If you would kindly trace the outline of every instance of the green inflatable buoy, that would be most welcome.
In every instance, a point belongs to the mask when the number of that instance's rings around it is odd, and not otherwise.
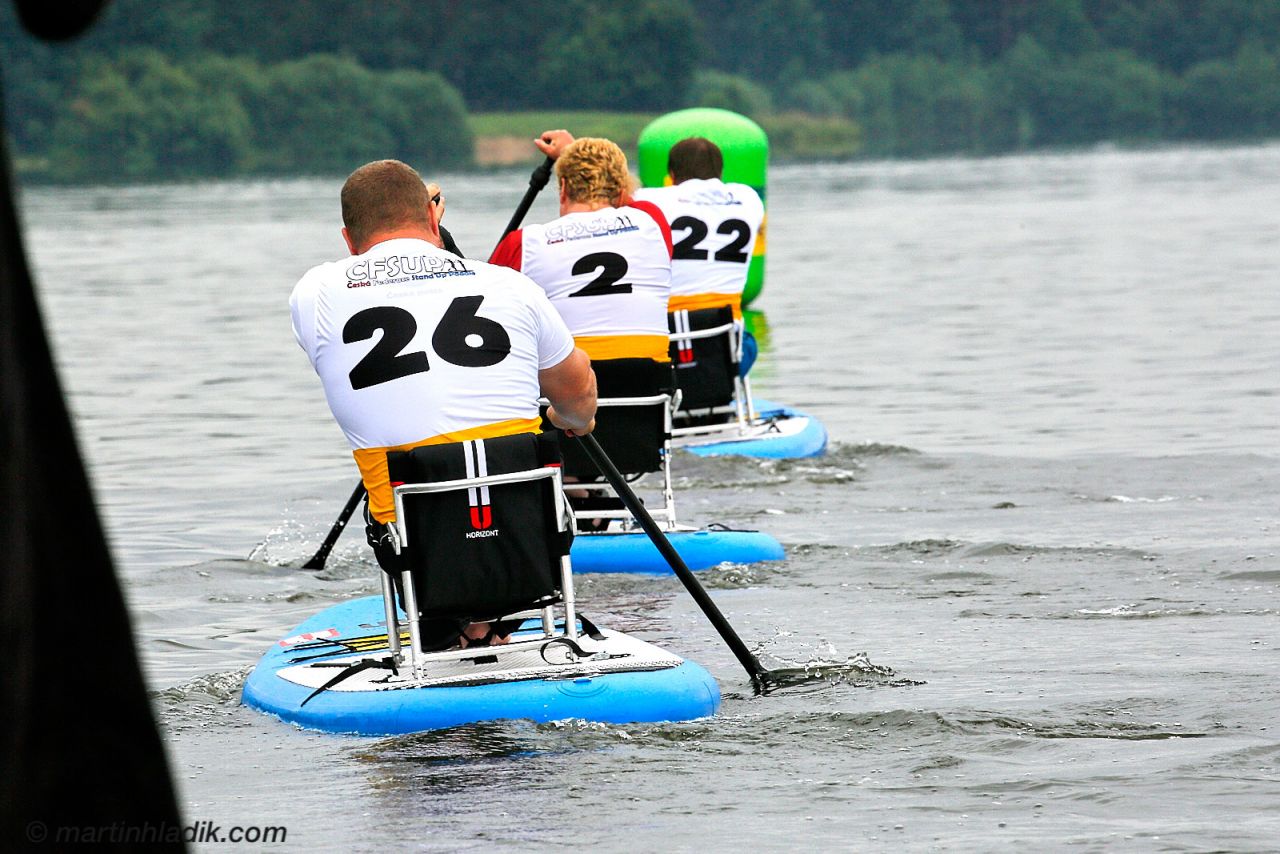
[[[666,114],[648,124],[640,134],[638,142],[638,161],[641,183],[647,187],[660,187],[670,182],[667,173],[667,158],[670,148],[682,139],[695,136],[705,137],[720,146],[724,160],[723,181],[746,184],[754,189],[767,203],[765,189],[769,145],[767,135],[754,121],[740,114],[717,108],[692,108]],[[767,216],[762,224],[754,247],[742,301],[745,307],[758,296],[763,287]]]

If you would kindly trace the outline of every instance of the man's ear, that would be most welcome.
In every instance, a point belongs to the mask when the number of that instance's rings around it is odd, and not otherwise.
[[[353,242],[348,229],[344,226],[341,231],[342,236],[348,248],[351,255],[359,255],[357,248]]]

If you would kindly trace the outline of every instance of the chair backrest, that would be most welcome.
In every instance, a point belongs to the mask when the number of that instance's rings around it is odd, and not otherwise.
[[[596,375],[599,404],[594,435],[608,457],[622,473],[630,475],[658,471],[664,467],[670,438],[670,399],[675,390],[671,364],[642,358],[596,360],[591,364]],[[561,443],[565,476],[593,480],[601,477],[600,473],[577,441],[569,440]]]
[[[728,406],[733,403],[738,387],[739,330],[730,307],[675,311],[668,314],[671,337],[670,351],[677,385],[681,393],[681,410],[692,411]]]
[[[561,463],[558,448],[553,436],[527,434],[430,446],[388,454],[388,467],[397,506],[397,529],[403,557],[411,570],[419,611],[423,617],[453,617],[481,621],[555,603],[562,595],[561,557],[568,554],[570,533],[566,529],[556,488],[559,478],[543,476]],[[440,492],[442,484],[476,478],[492,478],[483,485],[452,487]],[[521,472],[526,479],[514,479]]]

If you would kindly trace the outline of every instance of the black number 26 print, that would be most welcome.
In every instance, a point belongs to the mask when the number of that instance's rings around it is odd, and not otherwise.
[[[431,370],[427,353],[421,350],[404,352],[417,333],[418,325],[414,315],[406,309],[395,306],[377,306],[358,311],[343,327],[343,343],[352,343],[369,339],[380,329],[383,335],[349,373],[352,389],[357,390]],[[466,296],[454,299],[437,325],[431,340],[432,350],[447,362],[463,367],[487,367],[503,361],[511,351],[510,336],[498,322],[476,315],[484,296]]]
[[[710,229],[706,223],[692,216],[685,215],[677,218],[670,223],[673,231],[688,231],[673,247],[673,260],[707,260],[709,252],[699,246],[707,236]],[[713,260],[740,263],[746,263],[750,257],[745,250],[750,238],[750,228],[746,222],[738,219],[729,219],[722,222],[716,229],[716,234],[733,235],[732,239],[714,253]]]

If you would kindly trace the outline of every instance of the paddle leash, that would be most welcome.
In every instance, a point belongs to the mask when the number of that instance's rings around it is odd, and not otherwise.
[[[300,568],[311,570],[322,570],[329,555],[359,502],[365,494],[365,488],[362,482],[357,485],[322,544],[312,558]],[[519,227],[536,197],[549,181],[554,163],[553,158],[547,157],[544,162],[534,169],[530,177],[528,188],[498,242]]]
[[[769,682],[767,673],[756,657],[747,647],[650,515],[593,435],[578,436],[586,452],[616,492],[628,510],[640,523],[646,533],[749,675],[756,690],[762,692]]]

